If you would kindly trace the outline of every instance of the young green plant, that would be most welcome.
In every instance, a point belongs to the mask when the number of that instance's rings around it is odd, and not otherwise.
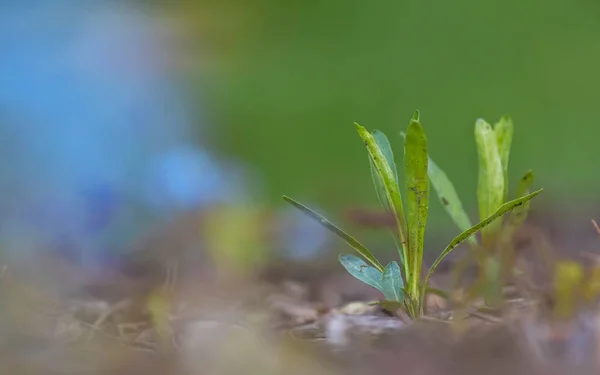
[[[504,116],[493,127],[482,119],[477,119],[475,127],[475,134],[479,163],[479,174],[477,188],[477,197],[480,221],[484,219],[490,215],[506,202],[508,195],[508,164],[513,133],[513,123],[510,117]],[[442,205],[457,227],[463,231],[472,226],[469,217],[465,211],[452,182],[441,168],[429,157],[428,175]],[[519,182],[516,191],[515,198],[523,197],[530,193],[534,178],[533,171],[527,171]],[[512,213],[509,222],[510,232],[520,225],[527,215],[530,203],[526,202]],[[502,222],[502,218],[482,230],[482,242],[487,243],[498,232]],[[478,239],[474,236],[468,240],[473,245],[479,245]]]
[[[477,119],[474,133],[478,156],[479,172],[477,186],[477,197],[480,221],[484,219],[490,215],[506,202],[508,195],[508,164],[514,129],[512,119],[504,115],[493,127],[483,119]],[[498,294],[500,272],[508,265],[501,265],[498,254],[489,254],[485,249],[496,245],[500,248],[506,249],[509,245],[508,241],[527,216],[529,208],[529,202],[525,202],[512,212],[504,228],[502,217],[481,231],[481,242],[474,236],[469,239],[470,245],[474,248],[484,248],[477,252],[479,266],[484,279],[484,289],[488,290],[488,296]],[[472,226],[470,220],[464,209],[452,182],[441,168],[429,158],[428,174],[433,186],[442,205],[457,227],[463,231]],[[534,178],[533,171],[528,171],[520,180],[515,193],[515,198],[523,197],[530,193]],[[507,249],[502,255],[505,260],[510,256]]]
[[[403,203],[397,171],[391,146],[385,134],[376,130],[371,132],[356,123],[356,129],[366,148],[370,163],[372,178],[379,201],[385,210],[393,214],[396,225],[392,233],[399,253],[400,263],[393,261],[384,267],[366,247],[322,216],[291,198],[284,196],[285,200],[292,204],[336,234],[357,251],[362,258],[353,255],[345,254],[339,257],[340,262],[352,276],[382,292],[387,302],[402,304],[411,317],[418,317],[424,313],[424,299],[429,279],[436,268],[447,255],[462,242],[471,238],[475,233],[493,223],[504,214],[521,206],[541,192],[540,190],[503,204],[477,224],[464,229],[442,252],[429,269],[423,281],[421,276],[424,246],[424,237],[429,205],[430,162],[426,135],[420,121],[419,112],[415,111],[405,135],[404,160],[404,190],[406,209]]]

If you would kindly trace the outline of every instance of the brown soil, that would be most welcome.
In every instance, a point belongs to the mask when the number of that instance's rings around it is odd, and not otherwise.
[[[567,320],[558,321],[550,316],[552,306],[550,269],[558,257],[570,256],[588,265],[595,263],[595,252],[600,242],[587,214],[569,216],[538,212],[532,214],[527,226],[517,236],[517,265],[526,276],[512,280],[504,289],[504,303],[494,309],[484,308],[479,297],[460,303],[429,297],[427,316],[414,322],[400,311],[390,312],[368,302],[382,298],[378,292],[352,278],[336,263],[331,260],[302,264],[279,261],[244,277],[235,277],[223,271],[211,273],[206,256],[192,257],[177,252],[165,242],[170,256],[134,257],[118,272],[111,274],[101,271],[93,277],[78,271],[75,266],[56,259],[45,259],[35,264],[3,269],[0,290],[3,306],[0,310],[0,355],[4,374],[373,374],[431,375],[444,374],[598,374],[599,320],[595,306],[580,309]],[[453,267],[460,259],[454,258],[432,280],[440,289],[451,284]],[[475,278],[471,276],[454,290],[453,296],[464,295]]]

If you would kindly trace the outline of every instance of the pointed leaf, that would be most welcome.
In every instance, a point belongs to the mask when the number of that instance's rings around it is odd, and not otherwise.
[[[442,260],[455,248],[469,237],[473,235],[478,231],[485,227],[506,213],[522,205],[536,196],[543,191],[543,188],[523,197],[510,201],[500,206],[497,211],[484,220],[480,222],[468,230],[462,233],[452,240],[449,244],[433,263],[430,268],[423,283],[423,288],[426,288],[430,277]]]
[[[515,193],[515,197],[518,198],[523,196],[529,194],[532,184],[533,186],[534,178],[535,176],[531,170],[528,170],[523,176],[520,180],[517,186],[517,188]]]
[[[453,184],[442,169],[435,163],[431,157],[428,157],[428,173],[429,179],[435,190],[440,202],[453,221],[459,228],[462,231],[469,229],[472,225]],[[477,239],[474,237],[470,237],[468,241],[473,245],[477,245]],[[403,131],[399,134],[406,140],[406,135]]]
[[[391,169],[394,174],[394,178],[397,185],[398,181],[397,170],[393,154],[389,140],[383,132],[376,130],[372,132],[372,136],[382,152]],[[378,174],[376,168],[370,155],[369,156],[369,160],[371,169],[371,173],[373,182],[379,202],[387,210],[391,210],[388,199],[387,200],[385,187],[381,178]]]
[[[396,166],[392,149],[389,141],[386,135],[382,132],[378,130],[373,130],[372,134],[377,144],[384,155],[391,169],[394,174],[395,181],[398,182],[398,176]]]
[[[516,192],[516,198],[524,196],[530,192],[532,185],[534,181],[534,173],[530,170],[521,178],[517,187]],[[511,225],[516,227],[522,223],[526,219],[528,215],[530,203],[531,202],[527,201],[521,206],[517,208],[511,212]]]
[[[394,174],[396,184],[398,184],[398,179],[397,170],[393,154],[389,140],[383,132],[375,130],[372,133],[374,139],[384,155]],[[370,155],[369,158],[372,178],[379,202],[386,211],[393,212],[386,195],[386,190],[381,178],[377,172],[377,170]],[[400,256],[401,264],[404,264],[403,250],[397,238],[395,233],[391,231],[397,250]]]
[[[494,132],[496,136],[498,151],[500,156],[503,172],[504,179],[503,202],[508,198],[508,164],[514,129],[512,119],[507,116],[503,116],[494,126]]]
[[[382,181],[385,188],[387,198],[395,218],[402,247],[402,255],[403,259],[407,260],[408,243],[407,234],[407,226],[405,221],[404,212],[400,191],[395,179],[394,174],[383,153],[372,135],[363,127],[358,124],[355,124],[358,132],[364,143],[376,169],[378,174]],[[406,271],[406,262],[404,265]]]
[[[413,120],[410,124],[406,133],[405,152],[405,176],[408,231],[409,255],[407,259],[409,263],[409,269],[412,274],[406,275],[409,291],[413,297],[418,295],[423,256],[424,236],[428,213],[429,199],[428,158],[427,142],[425,133],[420,123]]]
[[[345,254],[339,255],[339,261],[350,274],[364,283],[377,289],[383,293],[382,282],[382,272],[373,267],[368,265],[360,258],[353,255]]]
[[[442,205],[453,221],[462,232],[472,227],[472,224],[452,183],[449,179],[444,171],[429,157],[428,166],[428,175]],[[469,237],[469,242],[475,246],[478,240],[474,237]]]
[[[400,268],[397,262],[393,261],[388,264],[384,270],[382,277],[382,291],[386,299],[392,301],[403,301],[403,290],[404,285],[402,277]]]
[[[419,110],[415,110],[414,112],[411,120],[413,121],[420,122],[420,114]]]
[[[480,216],[480,221],[488,217],[501,206],[503,202],[504,186],[504,176],[501,159],[498,150],[497,140],[494,131],[490,125],[482,119],[477,119],[475,127],[475,135],[479,160],[479,173],[477,193]],[[499,220],[482,232],[485,234],[498,229],[501,224],[502,220]]]
[[[382,272],[384,268],[378,260],[373,255],[369,250],[355,239],[336,226],[324,217],[302,204],[289,197],[284,195],[283,198],[289,203],[293,205],[326,228],[336,234],[367,260],[377,269]]]
[[[507,244],[504,246],[508,246],[508,243],[512,238],[515,232],[524,220],[528,217],[530,202],[528,201],[516,208],[511,212],[510,217],[503,231],[503,240]],[[529,194],[534,178],[533,172],[530,170],[521,178],[516,190],[516,197],[518,198]]]

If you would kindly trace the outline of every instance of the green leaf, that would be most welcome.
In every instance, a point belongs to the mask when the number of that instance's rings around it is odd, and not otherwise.
[[[400,268],[397,262],[393,261],[388,264],[384,270],[382,277],[382,291],[386,299],[392,301],[403,301],[403,292],[402,290],[404,286]]]
[[[416,122],[420,122],[420,114],[419,110],[415,110],[414,112],[411,120]]]
[[[480,221],[488,217],[501,206],[503,202],[504,186],[504,175],[502,165],[495,133],[491,126],[482,119],[477,119],[475,127],[475,135],[479,160],[479,173],[477,193],[480,217]],[[503,220],[500,220],[483,231],[484,235],[492,231],[497,230]]]
[[[449,179],[444,171],[429,157],[428,166],[428,175],[442,205],[453,221],[462,232],[473,226],[465,210],[452,182]],[[475,246],[478,240],[474,237],[469,237],[469,242]]]
[[[289,197],[284,195],[283,198],[289,203],[293,205],[326,228],[334,233],[342,239],[373,265],[378,271],[383,272],[384,268],[381,263],[377,260],[369,250],[355,239],[336,226],[324,217],[302,204]]]
[[[404,265],[405,263],[404,255],[403,254],[403,250],[402,246],[397,237],[396,233],[392,230],[390,230],[395,245],[399,255],[400,260],[400,264]]]
[[[340,262],[351,275],[364,283],[377,289],[383,293],[382,280],[382,272],[375,268],[366,264],[362,259],[353,255],[343,254],[338,257]]]
[[[507,235],[512,235],[518,226],[527,218],[529,210],[530,202],[528,201],[522,205],[514,209],[511,213],[509,224],[509,226],[507,229]],[[518,198],[524,196],[530,192],[532,185],[534,181],[534,175],[531,170],[526,172],[526,173],[520,180],[516,190],[516,197]]]
[[[390,142],[384,133],[375,129],[372,133],[374,139],[384,155],[394,174],[396,184],[398,184],[398,179],[397,170]],[[380,176],[378,175],[377,170],[370,155],[369,158],[372,178],[379,202],[386,211],[393,212],[387,198],[385,187]],[[391,230],[393,239],[401,259],[401,264],[404,264],[403,252],[401,245],[398,241],[395,233]]]
[[[396,184],[398,184],[398,179],[397,170],[390,142],[384,133],[375,129],[372,133],[374,139],[384,155],[394,174]],[[393,212],[386,195],[386,190],[381,178],[377,172],[377,170],[370,155],[369,156],[371,174],[373,182],[379,202],[386,211]],[[395,233],[391,230],[393,239],[401,259],[401,264],[404,264],[404,260],[402,248],[396,237]]]
[[[413,298],[418,296],[424,245],[424,236],[428,213],[429,199],[428,158],[427,142],[424,130],[420,123],[412,120],[406,133],[405,152],[405,188],[407,211],[409,254],[407,259],[410,274],[406,275],[409,290]]]
[[[368,152],[379,176],[385,188],[386,196],[396,220],[397,227],[402,249],[402,259],[407,260],[408,243],[407,234],[407,226],[405,221],[404,212],[400,191],[392,170],[386,158],[372,134],[359,124],[355,124],[358,132],[364,142]],[[406,261],[404,265],[406,272]]]
[[[466,230],[472,226],[471,222],[465,210],[453,184],[442,169],[435,163],[431,157],[428,157],[428,173],[429,179],[435,190],[440,202],[453,221],[459,228],[462,231]],[[474,237],[470,237],[469,242],[474,245],[477,245],[477,239]],[[404,132],[400,132],[400,136],[406,139],[406,135]]]
[[[492,222],[508,212],[520,206],[529,201],[543,191],[543,189],[539,189],[539,190],[520,198],[508,202],[500,206],[497,211],[484,220],[480,222],[468,230],[462,233],[452,240],[449,244],[433,263],[430,268],[423,283],[423,288],[426,288],[430,277],[437,267],[448,254],[461,243],[481,229],[487,226]]]
[[[523,196],[529,194],[530,191],[534,181],[534,176],[533,172],[529,169],[520,180],[517,186],[516,192],[515,194],[516,198],[522,197]]]
[[[508,168],[509,158],[513,135],[514,129],[512,119],[507,116],[503,116],[494,126],[494,132],[496,136],[498,151],[501,161],[503,172],[504,181],[503,202],[508,199]]]
[[[382,152],[391,169],[394,174],[394,178],[397,184],[398,183],[398,179],[396,166],[390,142],[384,133],[375,129],[372,133],[373,138]],[[385,187],[381,178],[378,173],[373,161],[372,157],[368,154],[371,170],[372,179],[378,199],[383,208],[387,210],[391,210],[388,199],[387,200]]]
[[[394,174],[395,181],[398,182],[398,176],[396,166],[392,149],[389,141],[386,135],[382,132],[378,130],[374,130],[372,133],[374,139],[384,155],[388,163]]]

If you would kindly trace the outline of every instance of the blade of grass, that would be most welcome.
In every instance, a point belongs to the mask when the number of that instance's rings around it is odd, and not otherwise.
[[[368,249],[355,239],[329,221],[329,220],[302,204],[289,197],[284,195],[283,199],[296,207],[323,226],[334,233],[342,239],[373,265],[378,271],[383,272],[384,268],[382,265],[373,255]]]
[[[407,226],[405,220],[403,206],[400,191],[395,179],[394,174],[386,160],[384,155],[378,146],[373,136],[363,127],[356,123],[355,125],[360,136],[365,144],[366,148],[381,179],[385,188],[387,198],[395,218],[402,249],[402,257],[405,261],[403,265],[406,273],[407,270],[408,257],[407,254],[408,249]]]
[[[428,168],[428,175],[442,205],[453,221],[462,232],[473,226],[465,210],[453,184],[442,169],[429,157]],[[469,237],[468,241],[473,245],[477,245],[477,241],[476,237]]]
[[[403,301],[403,292],[402,290],[404,286],[401,274],[400,268],[397,262],[391,261],[385,268],[382,277],[382,291],[386,299],[392,301],[396,301],[400,302]]]
[[[375,268],[366,264],[361,258],[348,254],[343,254],[338,257],[339,261],[352,276],[366,284],[371,286],[377,289],[383,293],[385,293],[382,284],[382,272]]]
[[[409,294],[414,298],[418,298],[423,255],[424,236],[428,213],[429,197],[428,156],[426,136],[422,126],[418,121],[412,120],[406,133],[405,152],[405,189],[407,208],[407,218],[409,242],[409,254],[408,259],[410,272],[407,276]]]
[[[374,139],[384,155],[393,173],[397,185],[398,183],[398,179],[397,170],[391,145],[387,137],[382,131],[374,130],[372,133]],[[393,212],[386,195],[385,187],[381,178],[378,173],[373,161],[372,157],[368,155],[370,164],[371,174],[377,197],[383,208],[388,212]],[[392,230],[390,230],[400,257],[401,264],[404,264],[403,250],[397,239],[397,234]]]
[[[394,178],[397,184],[398,180],[397,170],[391,145],[388,139],[384,133],[377,130],[373,130],[372,135],[376,143],[379,147],[394,174]],[[386,209],[391,209],[388,201],[386,195],[385,187],[381,178],[377,172],[377,170],[370,155],[369,158],[373,183],[375,187],[378,198],[382,206]]]
[[[497,211],[468,230],[455,237],[433,263],[430,268],[426,276],[422,286],[424,291],[427,286],[430,277],[437,267],[450,252],[469,237],[473,235],[478,231],[487,226],[492,222],[508,212],[522,205],[536,196],[544,190],[539,188],[539,190],[520,198],[508,202],[500,206]],[[424,292],[420,297],[424,299]],[[423,301],[421,299],[421,307]]]
[[[520,180],[515,193],[515,197],[518,198],[523,196],[529,193],[535,177],[532,171],[528,170],[523,176]]]
[[[534,181],[534,175],[531,170],[526,172],[524,176],[520,180],[516,190],[516,198],[524,196],[530,192],[532,185]],[[530,202],[528,201],[521,206],[517,208],[511,212],[511,217],[510,222],[511,227],[517,227],[527,218],[529,210]]]
[[[411,121],[421,122],[420,121],[420,114],[419,110],[415,110],[413,113],[413,115],[411,119]]]
[[[507,116],[503,116],[494,126],[494,132],[496,136],[497,145],[503,171],[504,183],[503,198],[503,202],[508,199],[508,188],[509,184],[508,179],[508,164],[514,129],[512,119]]]
[[[480,217],[480,221],[488,217],[503,204],[504,185],[504,176],[501,159],[498,150],[497,140],[494,131],[490,125],[482,119],[477,119],[475,127],[475,135],[479,160],[479,173],[477,193]],[[487,227],[482,231],[484,235],[496,230],[501,226],[502,220],[499,220],[492,225]]]

